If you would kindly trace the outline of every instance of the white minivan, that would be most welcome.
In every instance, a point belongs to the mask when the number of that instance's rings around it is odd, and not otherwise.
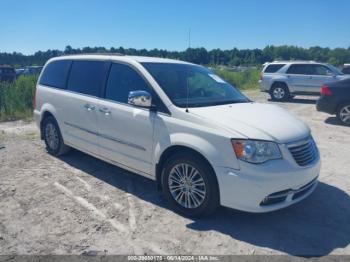
[[[34,116],[49,153],[57,156],[67,152],[71,147],[123,168],[154,180],[176,211],[188,216],[196,216],[211,213],[220,205],[250,212],[265,212],[279,209],[295,203],[310,195],[317,185],[317,179],[320,169],[320,157],[309,128],[302,122],[278,106],[252,102],[234,87],[206,68],[198,65],[170,59],[105,54],[101,55],[77,55],[54,58],[47,62],[40,76],[36,89]]]

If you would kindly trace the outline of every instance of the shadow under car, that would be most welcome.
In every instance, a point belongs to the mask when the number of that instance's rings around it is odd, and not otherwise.
[[[320,182],[315,191],[307,198],[301,202],[287,208],[269,213],[248,213],[220,207],[215,214],[207,217],[192,219],[187,226],[190,230],[205,231],[215,231],[229,236],[233,239],[241,241],[260,247],[265,247],[292,255],[303,256],[321,256],[329,254],[335,249],[347,247],[350,242],[350,197],[346,192],[334,186]],[[75,150],[67,155],[59,158],[73,167],[81,170],[88,174],[117,188],[126,192],[128,191],[128,185],[132,182],[134,186],[133,192],[129,192],[141,199],[164,208],[169,208],[168,204],[157,190],[154,181],[138,175],[134,174]]]

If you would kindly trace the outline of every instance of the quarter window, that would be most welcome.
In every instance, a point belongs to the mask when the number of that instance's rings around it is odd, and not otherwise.
[[[135,70],[128,66],[123,64],[112,64],[107,84],[105,97],[110,100],[111,100],[123,103],[128,103],[128,95],[130,91],[142,90],[151,93],[151,89],[145,81]]]
[[[67,60],[57,60],[59,61],[54,61],[50,63],[46,66],[42,75],[39,82],[40,85],[44,85],[61,89],[65,89],[66,87],[67,75],[68,77],[69,70],[71,63],[71,61]]]
[[[102,61],[73,61],[68,83],[68,90],[97,97],[100,96],[100,93],[105,82],[109,63]]]
[[[264,71],[264,73],[276,73],[280,69],[286,64],[270,64],[272,65],[268,65]]]

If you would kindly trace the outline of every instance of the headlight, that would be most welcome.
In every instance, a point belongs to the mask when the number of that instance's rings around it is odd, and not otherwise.
[[[273,142],[262,141],[256,140],[239,140],[233,139],[231,140],[234,151],[238,159],[251,163],[256,163],[254,164],[263,163],[270,160],[282,158],[281,153],[277,144]]]

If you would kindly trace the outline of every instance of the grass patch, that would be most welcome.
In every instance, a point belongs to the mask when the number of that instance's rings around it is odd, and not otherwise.
[[[32,103],[33,93],[37,80],[37,76],[20,76],[15,82],[11,83],[4,82],[0,82],[0,121],[11,121],[15,120],[22,119],[28,120],[32,118],[33,107]]]
[[[214,70],[216,74],[217,74],[226,81],[233,85],[241,90],[253,90],[258,89],[258,82],[260,75],[260,70],[255,68],[251,68],[246,70],[242,72],[235,72],[224,69],[216,69]]]

